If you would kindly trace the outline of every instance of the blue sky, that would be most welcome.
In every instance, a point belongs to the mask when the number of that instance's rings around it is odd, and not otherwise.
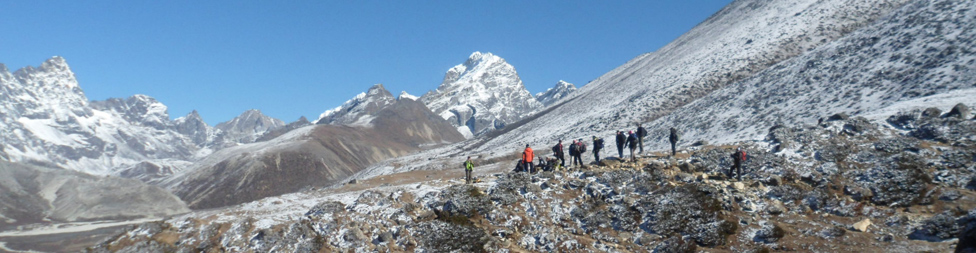
[[[56,54],[66,59],[90,100],[146,94],[166,104],[173,119],[196,109],[210,125],[231,119],[250,108],[290,123],[303,115],[314,121],[323,111],[337,106],[376,83],[382,83],[395,95],[404,90],[418,96],[437,87],[448,69],[463,62],[474,51],[491,52],[509,61],[531,93],[538,93],[564,80],[581,86],[638,55],[659,49],[729,3],[731,0],[641,1],[367,1],[5,1],[0,4],[0,59],[11,71],[27,66],[36,66]]]

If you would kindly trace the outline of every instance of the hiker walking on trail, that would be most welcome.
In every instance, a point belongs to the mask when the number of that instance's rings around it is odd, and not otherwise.
[[[624,158],[623,153],[624,145],[626,141],[627,137],[624,135],[623,131],[617,131],[616,138],[616,142],[618,153],[618,157],[622,159]]]
[[[573,140],[572,143],[569,148],[569,154],[571,158],[571,164],[572,166],[576,166],[577,164],[577,158],[576,160],[578,153],[578,144],[576,140]]]
[[[729,170],[728,177],[732,179],[733,169],[737,174],[737,180],[741,182],[742,170],[742,164],[746,159],[746,153],[741,147],[737,147],[735,152],[730,155],[733,160],[733,166]]]
[[[526,144],[525,148],[522,154],[523,168],[524,170],[528,172],[532,172],[533,168],[533,164],[534,156],[533,151],[529,145],[530,144]]]
[[[678,142],[679,138],[676,128],[672,127],[670,130],[669,141],[670,141],[672,153],[671,154],[672,156],[676,155],[676,143]]]
[[[631,155],[631,162],[636,162],[636,158],[635,151],[637,148],[639,139],[637,135],[637,134],[632,131],[629,131],[629,136],[626,141],[627,145],[628,145]]]
[[[463,163],[465,171],[466,184],[470,184],[472,181],[472,175],[474,167],[475,166],[470,156],[468,156],[466,161]]]
[[[565,168],[565,160],[563,147],[562,140],[559,140],[557,144],[552,148],[553,153],[556,158],[560,160],[560,165]]]
[[[599,163],[600,159],[600,151],[603,149],[604,145],[604,140],[595,136],[593,136],[593,153],[595,157],[595,162]]]
[[[647,134],[647,133],[646,129],[642,127],[642,126],[639,122],[637,125],[637,135],[639,147],[639,153],[642,154],[644,153],[643,144],[643,139]]]

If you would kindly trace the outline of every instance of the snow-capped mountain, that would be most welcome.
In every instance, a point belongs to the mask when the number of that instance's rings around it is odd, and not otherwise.
[[[175,120],[170,120],[166,106],[148,95],[136,95],[125,99],[113,98],[102,101],[88,101],[66,61],[61,57],[53,57],[37,67],[26,67],[11,73],[4,65],[0,65],[0,152],[0,158],[13,162],[39,163],[97,175],[119,175],[124,174],[140,178],[156,178],[161,175],[135,175],[139,171],[158,171],[164,174],[179,170],[190,161],[206,155],[224,146],[217,144],[229,142],[252,142],[258,137],[273,129],[284,125],[280,120],[272,119],[255,112],[249,112],[217,129],[208,126],[196,111]],[[254,121],[247,121],[249,116]]]
[[[266,133],[285,126],[283,121],[262,114],[259,110],[253,109],[246,111],[240,115],[229,121],[220,123],[214,127],[220,131],[220,136],[224,142],[231,143],[252,143],[261,136]]]
[[[0,141],[3,145],[2,152],[7,160],[15,162],[38,162],[98,175],[112,175],[122,167],[151,159],[190,157],[199,148],[189,139],[171,129],[165,106],[150,97],[139,95],[126,99],[114,99],[89,103],[64,59],[60,57],[53,57],[37,68],[27,67],[11,73],[5,68],[0,69],[0,86],[3,94],[0,98]]]
[[[473,52],[465,63],[456,66],[447,71],[443,81],[437,89],[428,92],[420,98],[431,110],[446,119],[468,138],[502,128],[528,115],[542,107],[540,103],[526,89],[514,68],[503,59],[490,53]]]
[[[558,101],[567,96],[573,92],[577,90],[577,88],[574,84],[561,80],[552,88],[548,88],[545,92],[536,93],[535,98],[544,106],[548,106]]]
[[[368,116],[378,111],[393,103],[397,100],[391,93],[384,88],[382,84],[376,84],[370,88],[367,92],[361,93],[341,105],[340,106],[322,113],[316,123],[317,124],[350,125],[366,125],[373,119]]]

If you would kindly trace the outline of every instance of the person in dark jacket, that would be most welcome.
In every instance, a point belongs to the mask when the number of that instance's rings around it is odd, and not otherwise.
[[[627,138],[622,131],[618,131],[616,137],[616,142],[618,153],[618,157],[622,159],[623,159],[623,155],[624,145],[626,141]]]
[[[639,149],[639,153],[643,154],[644,153],[643,144],[643,139],[647,134],[647,133],[646,129],[642,127],[642,126],[639,122],[637,125],[637,134]]]
[[[746,160],[746,156],[745,152],[740,148],[742,147],[737,147],[735,152],[730,155],[733,160],[733,166],[729,170],[728,177],[732,179],[733,169],[737,174],[737,180],[741,182],[742,170],[742,163]]]
[[[560,165],[565,168],[565,157],[563,145],[561,140],[559,140],[557,144],[553,147],[553,152],[557,159],[561,160],[560,161]]]
[[[593,153],[595,157],[595,162],[599,163],[600,159],[600,152],[604,146],[604,140],[595,136],[593,136]]]
[[[577,140],[573,140],[573,141],[569,148],[569,154],[571,158],[571,165],[576,167],[577,163],[577,157],[579,152]]]
[[[676,143],[678,142],[679,138],[676,128],[672,127],[670,130],[669,140],[671,145],[672,152],[672,156],[676,155]]]
[[[626,141],[631,153],[631,162],[636,162],[636,157],[635,150],[637,149],[638,143],[638,139],[637,134],[632,131],[629,131],[629,136]]]

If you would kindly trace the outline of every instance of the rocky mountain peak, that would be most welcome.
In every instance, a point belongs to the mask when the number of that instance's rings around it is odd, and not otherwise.
[[[460,132],[469,138],[479,134],[502,128],[506,125],[514,122],[542,107],[526,89],[513,66],[500,57],[490,53],[474,52],[465,62],[448,70],[441,85],[435,90],[429,92],[420,98],[431,110],[440,115],[457,127]]]
[[[244,112],[230,121],[220,123],[214,126],[222,132],[223,141],[242,143],[249,143],[253,142],[259,137],[268,132],[284,126],[286,124],[282,121],[265,115],[256,109],[251,109]]]
[[[561,80],[552,88],[550,88],[543,92],[537,93],[535,97],[541,103],[545,106],[552,104],[561,99],[567,96],[571,93],[577,90],[576,86],[574,84]]]
[[[396,100],[391,93],[384,88],[382,84],[376,84],[370,88],[367,92],[361,93],[341,105],[340,106],[322,113],[316,123],[317,124],[359,125],[363,125],[368,124],[369,120],[363,116],[370,116],[389,105],[393,104]]]
[[[211,132],[211,128],[202,118],[196,110],[190,111],[190,113],[183,117],[178,118],[174,120],[174,126],[177,132],[189,137],[195,145],[201,146],[205,145],[207,142]]]

